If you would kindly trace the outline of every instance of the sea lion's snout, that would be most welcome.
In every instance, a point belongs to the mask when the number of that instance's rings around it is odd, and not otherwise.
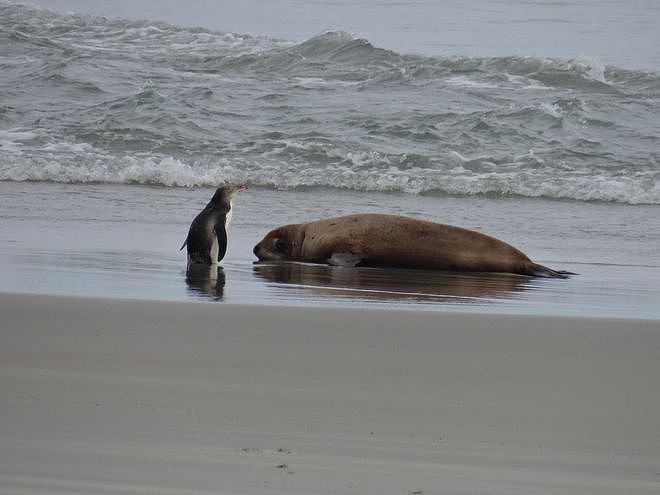
[[[254,248],[253,252],[260,261],[284,261],[288,259],[288,255],[290,248],[289,244],[286,239],[280,238],[277,231],[273,231],[265,236]]]
[[[253,252],[256,257],[261,261],[279,261],[284,258],[278,253],[274,252],[269,247],[265,241],[262,241],[254,247]]]

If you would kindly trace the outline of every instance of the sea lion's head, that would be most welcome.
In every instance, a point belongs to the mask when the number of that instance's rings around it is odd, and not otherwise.
[[[280,227],[271,231],[255,246],[253,251],[260,261],[290,261],[298,259],[302,243],[303,235],[301,224],[293,224]]]

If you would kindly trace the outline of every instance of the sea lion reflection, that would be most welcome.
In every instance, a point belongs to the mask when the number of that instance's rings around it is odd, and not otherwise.
[[[527,290],[531,277],[507,274],[481,273],[466,273],[403,269],[355,268],[348,269],[339,267],[291,262],[262,263],[254,263],[254,272],[257,277],[270,282],[310,292],[319,295],[384,301],[389,300],[405,300],[425,302],[486,302],[490,299],[498,299],[511,298],[514,293]]]

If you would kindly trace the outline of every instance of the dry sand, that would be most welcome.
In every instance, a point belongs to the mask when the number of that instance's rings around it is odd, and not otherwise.
[[[0,490],[1,494],[75,493],[242,494],[276,493],[457,494],[660,494],[660,325],[658,321],[496,316],[492,315],[244,306],[204,303],[170,303],[0,294]]]

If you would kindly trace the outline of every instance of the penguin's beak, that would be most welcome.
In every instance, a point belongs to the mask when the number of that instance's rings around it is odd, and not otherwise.
[[[240,185],[231,187],[230,189],[229,187],[229,191],[232,196],[237,193],[248,189],[248,186],[244,184],[242,184]]]

